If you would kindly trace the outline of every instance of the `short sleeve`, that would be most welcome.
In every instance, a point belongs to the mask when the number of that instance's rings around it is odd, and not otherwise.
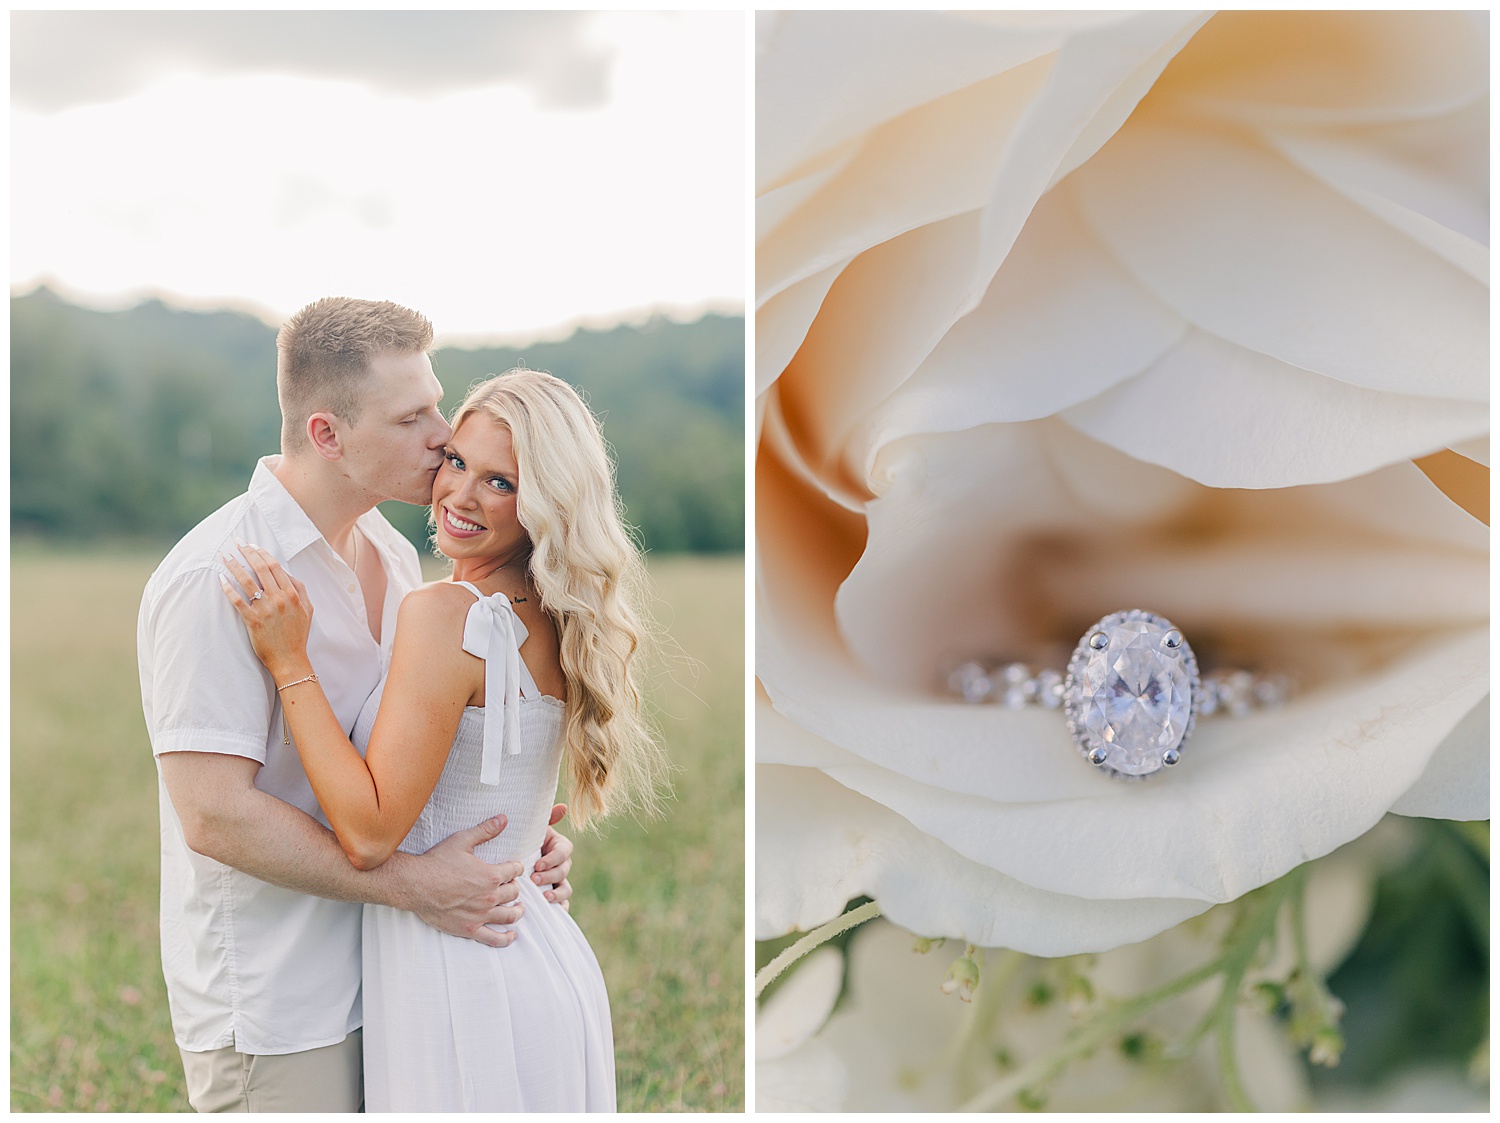
[[[245,627],[222,590],[219,571],[202,567],[179,575],[146,595],[139,636],[143,699],[154,755],[180,751],[210,752],[247,757],[266,764],[268,736],[275,703],[274,684],[253,652]]]

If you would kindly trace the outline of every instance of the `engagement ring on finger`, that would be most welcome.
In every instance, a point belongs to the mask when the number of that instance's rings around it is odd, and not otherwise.
[[[253,594],[250,599],[251,602],[257,601],[263,597],[263,590],[256,590]]]
[[[949,674],[948,686],[970,703],[994,702],[1013,708],[1030,705],[1063,709],[1069,730],[1084,757],[1103,772],[1119,779],[1144,779],[1177,764],[1198,717],[1220,712],[1235,716],[1279,705],[1289,693],[1289,681],[1282,675],[1257,676],[1245,671],[1222,670],[1200,677],[1196,656],[1181,632],[1166,618],[1139,609],[1109,614],[1083,633],[1069,662],[1066,675],[1054,670],[1035,671],[1025,663],[1003,663],[992,667],[970,660]]]

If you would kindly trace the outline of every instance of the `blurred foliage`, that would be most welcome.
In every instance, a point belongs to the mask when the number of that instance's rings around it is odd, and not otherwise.
[[[155,300],[112,314],[77,308],[44,288],[11,301],[12,532],[60,538],[109,535],[173,539],[243,490],[258,458],[279,448],[274,330],[253,317],[231,312],[202,313],[174,310]],[[602,419],[617,460],[621,495],[646,547],[655,553],[740,551],[744,542],[744,320],[709,314],[691,325],[662,320],[603,331],[581,330],[565,341],[514,349],[443,349],[434,354],[434,368],[445,388],[444,407],[452,410],[473,382],[522,364],[548,371],[576,385]],[[387,514],[419,545],[426,537],[422,511],[388,503]]]
[[[1384,1082],[1402,1069],[1436,1062],[1462,1069],[1487,1039],[1489,1004],[1489,888],[1488,823],[1454,823],[1441,820],[1410,819],[1421,839],[1402,864],[1378,878],[1372,919],[1352,953],[1328,979],[1328,988],[1344,1002],[1345,1049],[1338,1068],[1310,1070],[1315,1087],[1368,1086]]]

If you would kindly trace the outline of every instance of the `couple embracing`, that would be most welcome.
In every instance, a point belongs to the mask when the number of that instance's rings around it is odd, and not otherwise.
[[[283,326],[277,340],[283,452],[258,464],[247,492],[201,522],[164,560],[147,585],[137,630],[143,705],[161,782],[162,961],[191,1103],[198,1111],[614,1111],[612,1032],[604,983],[592,951],[567,911],[572,843],[552,828],[565,809],[552,803],[564,764],[576,821],[586,822],[636,797],[651,798],[658,751],[641,716],[635,662],[645,634],[632,600],[641,559],[621,525],[609,460],[595,419],[568,384],[538,371],[514,371],[477,385],[448,422],[429,358],[433,329],[423,315],[390,303],[330,297],[306,307]],[[386,499],[431,506],[436,549],[453,563],[452,579],[422,585],[416,550],[373,508]]]

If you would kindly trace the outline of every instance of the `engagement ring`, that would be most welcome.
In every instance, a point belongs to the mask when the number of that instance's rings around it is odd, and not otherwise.
[[[1109,614],[1082,634],[1065,673],[1014,662],[988,666],[976,661],[965,662],[948,676],[949,687],[971,703],[993,702],[1012,708],[1033,705],[1063,709],[1072,736],[1086,760],[1114,778],[1141,780],[1178,763],[1198,717],[1218,713],[1236,716],[1279,705],[1289,693],[1289,681],[1281,675],[1256,675],[1244,670],[1220,670],[1200,677],[1196,656],[1181,632],[1167,618],[1137,609]]]

